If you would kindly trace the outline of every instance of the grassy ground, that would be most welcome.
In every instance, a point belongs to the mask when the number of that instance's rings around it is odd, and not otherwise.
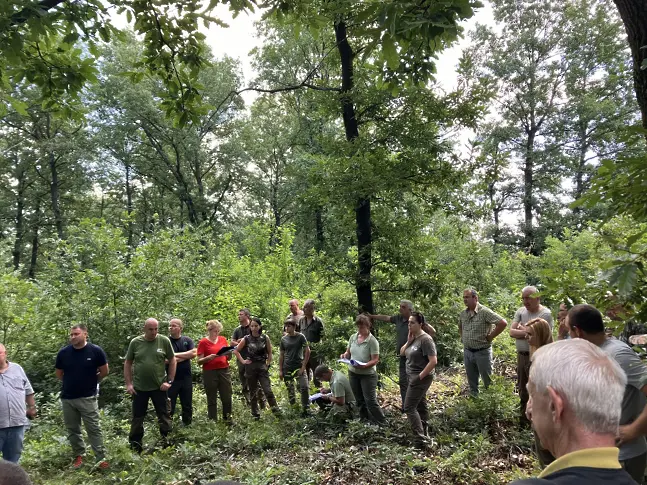
[[[423,453],[410,446],[410,430],[405,417],[398,411],[399,397],[395,384],[388,378],[379,396],[387,415],[388,426],[382,429],[358,422],[351,422],[344,428],[324,426],[316,417],[300,418],[298,409],[289,407],[284,387],[274,380],[274,390],[286,415],[279,421],[267,410],[259,422],[252,421],[249,412],[239,400],[234,403],[235,424],[231,428],[206,420],[206,404],[201,387],[195,390],[195,422],[188,428],[178,426],[173,433],[174,446],[164,449],[155,446],[158,435],[151,408],[146,426],[145,451],[141,456],[132,453],[127,446],[129,398],[105,411],[103,422],[111,465],[110,471],[102,472],[87,464],[79,470],[71,470],[71,450],[66,439],[58,402],[51,402],[28,434],[22,463],[36,484],[91,484],[106,483],[151,484],[158,483],[182,485],[227,478],[239,480],[247,484],[498,484],[535,473],[536,463],[531,451],[532,434],[527,430],[520,431],[517,420],[518,399],[515,395],[509,349],[497,355],[495,384],[477,399],[469,399],[466,394],[463,367],[438,369],[437,376],[429,392],[429,402],[432,413],[430,426],[434,442],[432,449]]]

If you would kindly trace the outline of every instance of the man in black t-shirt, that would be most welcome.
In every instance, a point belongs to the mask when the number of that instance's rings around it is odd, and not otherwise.
[[[88,437],[97,460],[99,468],[104,469],[110,467],[105,459],[105,453],[97,403],[98,384],[109,372],[106,354],[101,347],[87,342],[88,335],[86,326],[82,324],[72,326],[70,333],[70,344],[59,351],[56,360],[56,376],[63,381],[61,397],[64,421],[68,432],[68,436],[75,458],[72,466],[77,469],[82,465],[85,446],[82,436],[81,422],[83,421]]]
[[[170,389],[166,392],[170,401],[170,415],[173,417],[178,397],[179,396],[182,409],[181,417],[183,424],[187,426],[191,424],[192,420],[192,383],[191,360],[196,357],[196,351],[194,343],[191,338],[182,335],[183,325],[182,320],[174,318],[169,321],[169,335],[177,363],[175,377]]]

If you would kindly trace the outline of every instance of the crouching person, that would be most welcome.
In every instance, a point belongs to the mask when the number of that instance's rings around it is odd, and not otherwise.
[[[329,419],[336,421],[345,421],[353,418],[355,413],[356,401],[348,379],[344,374],[339,371],[333,371],[326,365],[319,365],[315,370],[314,374],[316,378],[322,381],[329,382],[330,388],[322,388],[320,392],[324,395],[318,400],[318,404],[322,407],[327,408],[327,414]]]

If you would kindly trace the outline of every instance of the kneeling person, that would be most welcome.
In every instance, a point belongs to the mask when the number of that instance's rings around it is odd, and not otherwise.
[[[320,365],[315,370],[315,377],[330,384],[330,389],[321,389],[322,394],[326,394],[320,398],[325,402],[332,403],[328,415],[332,419],[345,421],[344,420],[351,419],[354,415],[354,409],[357,404],[348,379],[344,374],[339,371],[334,371],[325,365]]]

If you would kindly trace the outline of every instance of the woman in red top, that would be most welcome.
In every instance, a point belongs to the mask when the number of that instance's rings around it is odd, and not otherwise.
[[[231,422],[232,402],[232,387],[228,361],[231,357],[231,352],[221,356],[217,355],[218,351],[229,345],[226,338],[220,335],[223,328],[222,324],[216,320],[209,320],[207,324],[208,336],[200,340],[197,349],[198,364],[203,366],[203,381],[207,399],[209,419],[217,420],[217,401],[219,393],[223,411],[223,421]]]

